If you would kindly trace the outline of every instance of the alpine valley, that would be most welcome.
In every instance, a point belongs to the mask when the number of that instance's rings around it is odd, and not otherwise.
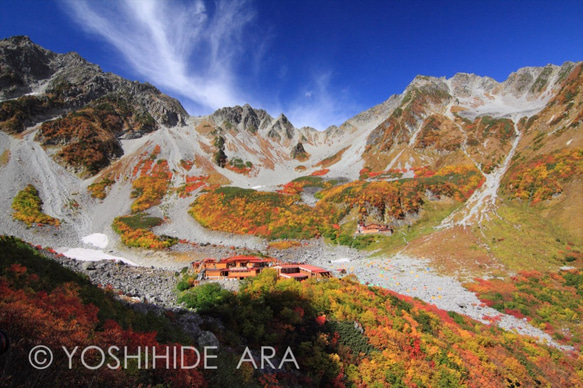
[[[53,381],[53,385],[272,386],[408,386],[510,386],[583,386],[582,342],[583,290],[583,62],[518,69],[503,81],[461,72],[449,79],[418,75],[403,92],[326,131],[295,127],[283,113],[276,117],[248,105],[222,108],[205,117],[190,116],[178,101],[152,86],[107,73],[74,53],[58,54],[38,46],[27,37],[17,36],[0,41],[0,190],[0,328],[13,336],[10,352],[0,356],[0,385],[31,386]],[[55,351],[55,365],[41,372],[28,363],[28,350],[39,343],[58,350],[62,346],[134,346],[218,346],[217,369],[142,369],[138,366],[88,369]],[[333,272],[331,279],[302,281],[278,279],[275,271],[265,270],[251,280],[204,282],[189,263],[207,258],[220,259],[244,255],[317,265]],[[268,367],[240,361],[247,348],[260,361],[264,346],[278,350]],[[298,363],[281,363],[288,346]],[[92,352],[90,365],[100,364],[100,352]]]

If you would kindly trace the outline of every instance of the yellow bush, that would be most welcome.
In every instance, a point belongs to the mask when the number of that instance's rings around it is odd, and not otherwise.
[[[14,219],[24,222],[28,226],[35,224],[59,226],[61,221],[42,212],[42,201],[39,196],[37,189],[32,185],[30,184],[18,193],[13,200],[12,206]]]

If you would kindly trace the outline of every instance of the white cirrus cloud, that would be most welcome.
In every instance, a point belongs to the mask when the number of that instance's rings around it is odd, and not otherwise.
[[[125,0],[106,2],[83,0],[65,0],[63,4],[70,15],[84,30],[101,38],[114,47],[137,74],[159,87],[179,95],[188,100],[199,109],[205,110],[243,103],[248,99],[241,92],[237,82],[235,64],[246,49],[243,37],[246,28],[255,17],[255,13],[248,2],[233,0],[218,0],[209,7],[201,0],[185,2],[149,0]]]
[[[273,31],[273,23],[267,22],[258,27],[255,10],[251,0],[122,0],[105,2],[89,0],[61,0],[67,13],[84,31],[98,37],[116,50],[134,73],[168,93],[178,97],[191,114],[207,114],[218,108],[248,103],[272,112],[284,112],[296,127],[309,126],[322,130],[333,124],[338,125],[358,112],[357,107],[349,93],[333,84],[332,70],[300,74],[299,79],[307,79],[306,85],[284,90],[265,84],[263,64],[277,31]],[[289,71],[288,63],[280,63],[276,79],[286,79]],[[245,92],[254,89],[260,95],[250,95]],[[292,89],[297,91],[296,97],[289,97]],[[249,88],[250,82],[259,88]]]

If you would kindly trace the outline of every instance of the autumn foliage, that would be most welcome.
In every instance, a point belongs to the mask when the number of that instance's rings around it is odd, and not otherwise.
[[[42,201],[39,196],[37,189],[32,185],[28,185],[15,196],[12,203],[13,215],[14,219],[24,222],[28,227],[34,224],[59,226],[61,221],[42,212]]]
[[[446,167],[436,171],[423,170],[423,174],[413,179],[405,179],[397,181],[357,181],[335,186],[339,182],[327,180],[314,176],[299,178],[285,185],[281,191],[276,193],[260,192],[254,190],[225,187],[203,194],[196,199],[189,212],[202,225],[211,229],[242,234],[253,234],[273,239],[284,238],[298,239],[325,236],[336,240],[339,234],[338,228],[334,226],[355,207],[361,217],[376,216],[381,223],[404,219],[409,214],[419,212],[425,201],[424,197],[427,189],[437,196],[447,196],[463,202],[485,181],[483,177],[474,166],[458,166]],[[298,195],[308,186],[325,188],[316,194],[320,201],[313,208],[301,203]]]
[[[6,100],[0,103],[0,130],[12,133],[21,133],[29,125],[33,124],[36,120],[36,116],[43,114],[48,110],[60,107],[63,103],[62,99],[50,94],[47,96],[23,96],[17,99]]]
[[[167,160],[157,158],[161,152],[161,147],[157,144],[150,153],[146,152],[142,153],[140,160],[134,167],[132,175],[135,178],[132,183],[133,190],[130,197],[135,199],[131,206],[132,215],[121,216],[114,219],[112,227],[121,237],[123,244],[130,247],[137,247],[151,249],[163,249],[168,248],[177,243],[177,239],[167,236],[158,236],[151,231],[152,227],[159,225],[164,221],[160,218],[148,216],[144,211],[161,203],[162,198],[166,195],[169,190],[173,174],[170,172]],[[181,194],[185,195],[204,184],[204,177],[196,177],[190,180],[187,178],[187,184],[178,190]]]
[[[582,174],[583,172],[583,149],[567,149],[563,151],[538,157],[529,163],[521,165],[512,169],[504,180],[506,191],[514,198],[526,201],[533,204],[549,199],[563,191],[563,184]]]
[[[181,159],[180,162],[180,166],[186,171],[190,171],[194,165],[196,163],[192,160],[187,160]]]
[[[207,174],[202,176],[186,176],[184,184],[181,185],[176,188],[176,191],[181,198],[185,198],[189,196],[193,192],[202,187],[206,186],[209,177]]]
[[[484,178],[474,166],[450,166],[434,171],[424,168],[414,169],[415,178],[395,181],[373,181],[369,182],[355,181],[326,190],[319,194],[322,201],[340,204],[344,204],[346,210],[356,207],[362,217],[376,213],[380,220],[403,219],[407,214],[419,212],[424,202],[424,197],[427,190],[438,196],[444,196],[451,197],[458,201],[464,201],[479,187],[483,184]]]
[[[403,177],[401,176],[409,170],[405,169],[391,169],[384,171],[377,172],[373,172],[370,167],[365,167],[360,170],[359,175],[359,179],[363,180],[368,179],[376,178],[377,179],[383,178],[384,179],[391,179],[395,178],[397,179]]]
[[[242,189],[234,187],[223,187],[216,190],[203,194],[196,199],[189,212],[201,225],[213,229],[242,234],[252,234],[274,239],[281,238],[311,238],[319,235],[319,227],[326,222],[328,216],[305,205],[297,203],[294,197],[276,193],[260,192],[249,189]]]
[[[106,198],[109,188],[116,182],[115,179],[112,179],[111,174],[109,174],[97,182],[94,183],[88,186],[88,190],[93,198],[101,199],[102,200]]]
[[[115,218],[112,226],[115,232],[121,236],[122,243],[129,247],[134,247],[152,249],[163,249],[168,248],[177,243],[177,239],[167,236],[158,236],[149,229],[160,224],[164,221],[156,217],[150,217],[142,213],[131,216],[123,216]]]
[[[168,192],[172,178],[172,173],[169,169],[167,160],[161,159],[157,159],[160,152],[160,147],[156,146],[152,153],[147,157],[143,157],[140,162],[134,167],[133,176],[140,175],[132,183],[133,190],[130,196],[135,199],[131,206],[132,213],[138,213],[146,210],[153,206],[160,204],[162,199]]]
[[[221,323],[210,326],[220,342],[220,370],[202,371],[198,369],[145,369],[136,374],[136,359],[130,368],[88,370],[75,361],[69,370],[66,356],[56,357],[54,366],[43,372],[33,369],[28,360],[28,353],[34,345],[43,344],[56,351],[62,346],[127,346],[134,355],[137,347],[193,344],[188,338],[167,337],[177,333],[171,329],[173,314],[143,316],[113,300],[111,292],[96,289],[85,279],[49,260],[31,256],[32,249],[14,239],[2,237],[0,241],[0,326],[11,333],[14,343],[8,357],[0,357],[0,368],[6,372],[0,376],[0,384],[29,385],[65,384],[69,386],[96,384],[103,386],[205,386],[334,386],[457,386],[479,387],[518,386],[581,386],[583,361],[577,352],[567,352],[540,344],[533,339],[474,321],[469,318],[384,289],[362,285],[353,276],[298,282],[292,279],[277,279],[277,273],[270,268],[243,283],[238,293],[231,293],[214,285],[188,288],[180,296],[203,307],[200,313],[203,321]],[[275,370],[255,370],[247,361],[237,370],[236,365],[246,347],[256,355],[262,346],[273,346],[279,354],[289,346],[300,369],[290,364]],[[519,275],[529,279],[540,277],[535,272]],[[89,354],[89,364],[94,365],[99,362]],[[569,284],[577,281],[566,277]]]
[[[522,271],[516,276],[505,280],[499,279],[484,280],[477,278],[475,282],[466,284],[467,288],[476,293],[484,303],[503,313],[514,315],[518,318],[527,318],[532,325],[540,328],[553,336],[555,340],[580,348],[583,341],[583,329],[580,324],[580,320],[583,315],[583,306],[580,302],[583,295],[583,272],[574,270],[555,273],[543,273],[536,271]]]
[[[284,240],[280,241],[273,241],[268,244],[268,248],[272,249],[276,249],[283,250],[302,246],[301,242],[294,240]]]
[[[257,277],[247,280],[238,294],[220,296],[216,289],[208,314],[221,319],[225,324],[223,336],[233,348],[271,346],[280,349],[290,346],[298,361],[301,373],[295,375],[292,370],[276,371],[269,376],[271,384],[278,386],[394,386],[492,387],[506,386],[511,382],[517,386],[576,386],[583,382],[577,372],[583,361],[574,353],[568,353],[536,343],[535,340],[504,331],[495,326],[485,325],[458,314],[441,310],[432,305],[379,288],[364,286],[350,277],[317,281],[278,280],[275,271],[267,269]]]
[[[239,174],[248,175],[251,173],[253,166],[252,162],[249,161],[245,162],[242,159],[238,158],[232,158],[226,163],[224,167],[234,172]]]
[[[141,316],[114,299],[112,293],[98,289],[83,278],[53,262],[40,256],[24,243],[12,238],[0,237],[1,253],[0,264],[0,327],[11,336],[11,345],[7,353],[0,357],[0,386],[98,386],[119,387],[164,384],[168,386],[205,386],[205,379],[200,369],[137,368],[137,359],[128,359],[127,367],[88,369],[81,364],[79,352],[92,345],[107,350],[111,345],[121,349],[127,348],[127,354],[138,354],[138,347],[158,348],[162,354],[166,346],[181,348],[176,339],[184,340],[189,337],[176,335],[162,343],[156,330],[164,330],[165,336],[178,329],[161,317]],[[29,363],[29,352],[37,345],[47,346],[54,355],[53,363],[46,370],[38,371]],[[88,366],[99,365],[101,358],[97,352],[87,352],[84,359]],[[63,346],[71,351],[76,347],[80,348],[70,364],[63,350]],[[113,359],[109,358],[104,362],[114,364]],[[146,330],[138,330],[141,325]],[[140,365],[145,365],[143,358]]]
[[[290,182],[284,185],[278,192],[285,194],[292,195],[296,195],[302,193],[306,187],[315,187],[323,189],[327,189],[335,186],[338,182],[335,180],[328,180],[324,178],[315,176],[306,176],[304,177],[297,178]]]
[[[81,109],[76,110],[63,117],[44,122],[40,128],[38,139],[44,146],[56,146],[60,148],[56,155],[59,160],[85,174],[93,175],[110,164],[111,160],[123,155],[123,150],[118,138],[122,135],[129,132],[149,132],[155,129],[157,125],[155,121],[149,113],[132,105],[125,97],[109,94],[94,101]],[[57,97],[49,97],[49,101],[54,104],[60,101],[57,90]],[[63,86],[65,90],[68,86]]]
[[[313,176],[323,176],[327,174],[330,170],[328,169],[322,169],[320,170],[315,171],[309,175]]]
[[[326,168],[340,161],[342,157],[342,156],[349,147],[344,148],[333,155],[330,156],[322,160],[315,165],[315,166],[319,167]]]

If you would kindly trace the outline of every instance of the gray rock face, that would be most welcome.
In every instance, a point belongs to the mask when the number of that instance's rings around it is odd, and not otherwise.
[[[216,111],[210,116],[214,122],[218,124],[223,130],[247,131],[254,133],[261,131],[261,135],[265,135],[272,140],[281,141],[288,141],[294,139],[297,130],[283,113],[276,119],[269,115],[265,110],[252,108],[249,104],[243,106],[225,107]]]
[[[213,120],[224,129],[245,130],[255,133],[255,132],[272,122],[272,118],[265,110],[252,108],[248,103],[242,107],[240,106],[228,107],[222,108],[214,112],[211,116]]]
[[[188,114],[177,100],[163,94],[152,85],[129,81],[113,74],[103,72],[99,66],[89,63],[77,53],[56,54],[35,44],[28,37],[18,36],[0,40],[0,100],[20,97],[28,93],[40,97],[51,96],[60,100],[58,106],[64,114],[72,109],[78,109],[106,95],[115,95],[138,111],[148,112],[158,124],[169,126],[183,125]],[[43,120],[42,114],[47,112],[39,112],[37,121]]]
[[[550,65],[542,67],[528,67],[522,68],[509,75],[505,81],[499,82],[491,78],[465,73],[458,73],[450,79],[424,76],[417,76],[405,90],[402,94],[397,96],[401,101],[400,105],[387,112],[387,119],[382,122],[372,131],[367,139],[367,146],[375,145],[382,141],[386,144],[400,144],[420,129],[424,119],[434,114],[447,114],[448,104],[453,103],[459,104],[460,100],[466,100],[465,111],[460,114],[464,117],[473,119],[484,112],[473,114],[469,113],[472,109],[476,109],[496,99],[514,104],[512,109],[519,110],[524,109],[518,101],[537,102],[532,110],[542,109],[552,94],[557,92],[563,79],[571,72],[575,65],[571,62],[566,62],[562,66]],[[500,112],[492,111],[486,113],[495,117],[505,117],[504,108]],[[402,113],[408,111],[407,120],[398,120]],[[473,100],[476,105],[472,106],[467,101]],[[416,101],[417,102],[416,110],[411,109]],[[391,124],[391,115],[395,119]],[[395,129],[398,122],[400,127]]]
[[[298,142],[296,146],[293,147],[290,156],[295,159],[299,157],[306,156],[307,154],[301,142]]]
[[[295,130],[294,126],[290,122],[285,115],[281,114],[272,126],[267,135],[272,138],[282,139],[286,138],[289,140],[293,139]]]
[[[31,84],[49,78],[53,71],[50,65],[56,55],[36,45],[26,36],[17,36],[12,38],[0,41],[0,76],[0,99],[12,98],[32,91]]]
[[[462,73],[457,73],[451,78],[450,83],[452,87],[452,94],[457,97],[462,98],[469,98],[474,94],[476,90],[483,90],[487,92],[491,92],[497,86],[497,82],[493,79],[489,77],[481,77],[474,74]]]

